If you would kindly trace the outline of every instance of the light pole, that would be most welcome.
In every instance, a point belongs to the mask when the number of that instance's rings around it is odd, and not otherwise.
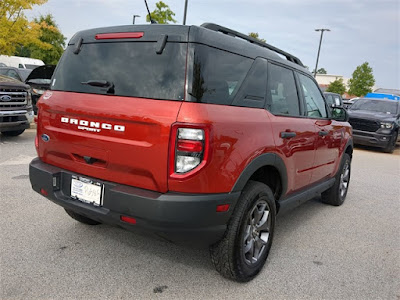
[[[135,21],[136,17],[141,17],[138,15],[133,15],[133,24],[135,24]]]
[[[324,31],[328,31],[329,33],[330,29],[326,29],[322,28],[320,29],[315,29],[315,31],[321,31],[321,33],[319,45],[317,57],[316,64],[314,72],[314,77],[316,77],[317,70],[319,58],[321,46],[323,35]]]
[[[186,18],[187,12],[188,0],[185,0],[184,14],[183,25],[186,25]]]

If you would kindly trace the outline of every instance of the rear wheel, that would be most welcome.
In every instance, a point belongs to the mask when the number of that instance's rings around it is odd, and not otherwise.
[[[384,148],[384,152],[389,153],[393,153],[395,149],[397,141],[398,136],[398,132],[394,132],[386,148]]]
[[[322,199],[321,197],[322,202],[326,203],[331,205],[338,206],[342,205],[345,199],[347,194],[350,181],[351,167],[351,161],[350,156],[346,153],[344,153],[338,173],[336,176],[335,184],[331,188],[326,191],[322,193]]]
[[[89,225],[96,225],[101,224],[100,222],[93,220],[77,213],[71,210],[67,209],[65,209],[66,213],[72,218],[81,223],[83,223]]]
[[[12,131],[7,131],[1,132],[3,135],[8,136],[17,136],[21,134],[26,130],[24,129],[20,130]]]
[[[249,281],[259,273],[265,263],[271,247],[275,225],[276,209],[275,200],[271,189],[265,184],[258,182],[250,181],[244,189],[234,211],[224,237],[221,241],[210,247],[210,252],[212,261],[217,271],[225,277],[236,281],[243,282]]]

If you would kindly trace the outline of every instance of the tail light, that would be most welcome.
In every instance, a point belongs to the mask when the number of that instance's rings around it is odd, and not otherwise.
[[[201,169],[208,161],[209,147],[209,130],[207,126],[198,125],[174,124],[171,132],[170,155],[169,163],[170,175],[172,177],[186,177]]]
[[[35,147],[38,157],[39,155],[39,144],[38,137],[36,134],[35,139]]]

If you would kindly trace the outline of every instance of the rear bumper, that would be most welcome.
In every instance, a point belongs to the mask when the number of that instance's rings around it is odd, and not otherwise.
[[[378,147],[382,148],[386,148],[391,141],[391,134],[385,135],[387,134],[380,134],[372,132],[366,132],[357,130],[353,130],[353,138],[354,144],[358,144],[362,145]]]
[[[150,232],[170,241],[198,246],[210,245],[222,238],[234,207],[234,206],[241,193],[213,194],[180,194],[169,192],[164,194],[91,178],[83,175],[73,173],[63,169],[42,162],[38,157],[30,163],[29,174],[32,187],[38,194],[42,189],[46,190],[48,199],[65,208],[70,209],[80,214],[103,223],[120,226],[129,230],[134,230]],[[72,175],[79,175],[104,184],[103,206],[99,207],[70,198],[71,180]],[[136,225],[131,225],[120,220],[121,215],[132,217],[136,219]],[[221,204],[232,204],[227,212],[216,212],[216,206]]]

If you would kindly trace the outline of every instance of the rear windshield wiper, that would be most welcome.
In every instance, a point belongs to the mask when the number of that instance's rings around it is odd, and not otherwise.
[[[114,94],[115,92],[114,87],[115,89],[115,87],[113,83],[114,82],[110,82],[105,80],[89,80],[85,82],[81,82],[81,84],[86,85],[88,85],[96,87],[108,87],[108,88],[106,92]]]

